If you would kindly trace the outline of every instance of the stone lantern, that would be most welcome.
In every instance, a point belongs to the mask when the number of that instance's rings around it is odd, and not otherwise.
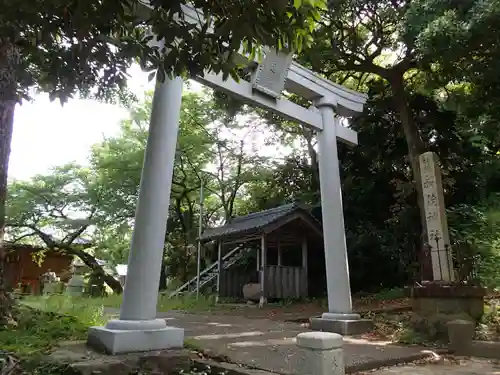
[[[66,294],[73,296],[80,296],[83,294],[85,286],[85,281],[83,275],[85,271],[86,266],[82,263],[75,261],[71,266],[72,276],[68,282],[66,286]]]

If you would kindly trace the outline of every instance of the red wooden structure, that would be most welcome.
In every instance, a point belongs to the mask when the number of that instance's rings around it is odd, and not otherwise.
[[[68,276],[73,257],[57,252],[34,247],[27,245],[7,245],[7,255],[5,272],[7,284],[12,288],[16,289],[20,289],[22,293],[35,294],[40,293],[40,286],[41,276],[50,270],[63,279]],[[37,259],[41,259],[40,264]]]

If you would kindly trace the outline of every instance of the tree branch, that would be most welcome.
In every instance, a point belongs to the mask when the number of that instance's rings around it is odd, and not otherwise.
[[[25,228],[31,229],[35,234],[39,236],[41,240],[45,243],[48,248],[53,248],[57,247],[57,244],[55,240],[49,235],[40,230],[33,225],[23,224],[8,223],[7,225],[8,227]]]

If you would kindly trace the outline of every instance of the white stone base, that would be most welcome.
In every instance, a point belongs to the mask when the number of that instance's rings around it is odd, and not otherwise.
[[[346,314],[330,313],[324,313],[321,318],[310,318],[310,328],[314,331],[319,331],[330,332],[348,336],[351,335],[359,335],[368,332],[373,329],[373,321],[366,319],[360,319],[359,314],[350,313]]]
[[[334,320],[358,320],[361,318],[359,314],[353,313],[338,313],[327,312],[323,313],[321,318],[323,319]]]
[[[107,326],[105,327],[94,326],[89,328],[87,344],[97,350],[105,352],[109,354],[119,354],[160,350],[175,348],[182,348],[184,345],[184,329],[180,328],[167,326],[163,322],[163,327],[151,329],[114,329]]]

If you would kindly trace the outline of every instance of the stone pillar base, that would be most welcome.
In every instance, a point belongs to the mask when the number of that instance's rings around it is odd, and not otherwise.
[[[96,350],[110,354],[120,354],[161,350],[176,348],[182,348],[184,344],[184,329],[180,328],[167,326],[164,320],[160,319],[156,319],[151,321],[111,321],[104,327],[95,326],[89,328],[88,334],[87,345]]]
[[[486,294],[486,289],[482,287],[478,286],[454,284],[448,284],[436,282],[432,282],[419,286],[407,287],[407,294],[411,300],[413,313],[414,312],[422,316],[433,316],[437,314],[448,314],[452,315],[465,314],[473,318],[474,320],[479,321],[484,313],[484,298]]]
[[[317,331],[323,331],[335,333],[343,335],[359,335],[371,331],[373,328],[373,321],[366,319],[361,319],[358,314],[351,313],[347,314],[331,313],[324,313],[321,318],[310,318],[310,329]]]

